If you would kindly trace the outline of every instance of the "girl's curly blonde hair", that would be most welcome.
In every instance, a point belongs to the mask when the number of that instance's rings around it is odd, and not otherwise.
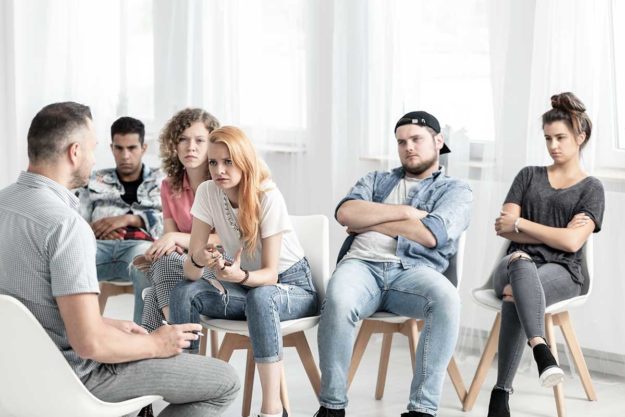
[[[160,151],[160,155],[164,172],[170,177],[170,184],[174,193],[178,193],[182,190],[182,186],[184,175],[184,167],[178,157],[176,149],[183,131],[196,122],[202,122],[209,133],[209,134],[221,126],[216,117],[204,110],[199,108],[186,108],[177,113],[166,123],[159,136]]]

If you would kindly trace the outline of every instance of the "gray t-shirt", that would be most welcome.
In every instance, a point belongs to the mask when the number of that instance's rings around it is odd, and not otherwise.
[[[549,181],[546,167],[531,166],[523,168],[516,176],[506,198],[504,203],[514,203],[521,206],[521,217],[536,223],[551,227],[564,228],[577,213],[585,212],[595,223],[594,233],[600,232],[605,206],[604,190],[601,183],[597,178],[590,176],[567,188],[557,189],[553,188]],[[584,280],[581,270],[581,250],[574,253],[565,252],[545,245],[523,244],[512,242],[507,253],[519,250],[526,252],[538,265],[546,263],[556,263],[565,267],[571,274],[572,280],[581,285]]]
[[[85,376],[99,364],[94,361],[80,358],[70,345],[62,318],[55,297],[84,293],[99,293],[95,260],[96,242],[91,228],[77,212],[79,201],[69,190],[47,177],[29,172],[21,172],[17,182],[0,191],[0,293],[15,297],[29,309],[41,324],[79,377]]]

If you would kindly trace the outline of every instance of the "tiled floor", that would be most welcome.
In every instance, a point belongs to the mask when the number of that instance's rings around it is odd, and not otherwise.
[[[366,352],[349,394],[351,403],[348,408],[348,416],[368,417],[379,416],[398,417],[405,409],[411,376],[407,342],[404,337],[395,337],[392,350],[384,399],[375,401],[374,394],[381,340],[374,335]],[[595,402],[587,402],[582,386],[578,379],[568,376],[565,381],[565,394],[568,417],[594,416],[607,417],[616,417],[625,416],[625,381],[598,375],[592,375],[599,401]],[[518,374],[515,381],[515,393],[511,398],[511,410],[514,417],[544,417],[556,415],[555,404],[552,389],[540,388],[534,369],[530,368]],[[319,406],[294,349],[287,349],[285,355],[286,374],[293,417],[312,416]],[[473,410],[465,413],[448,379],[446,380],[439,413],[440,417],[486,417],[490,389],[494,383],[496,370],[492,369],[483,386]],[[131,317],[132,296],[119,296],[111,299],[105,314],[117,318]],[[470,356],[465,358],[459,358],[459,364],[467,389],[477,365],[478,357]],[[244,374],[245,358],[244,353],[239,351],[234,354],[231,362],[242,378]],[[260,411],[260,383],[256,378],[252,403],[252,413]],[[241,396],[225,414],[229,417],[241,416]],[[307,337],[316,358],[316,332],[312,331]],[[160,410],[165,404],[157,404],[155,409]]]

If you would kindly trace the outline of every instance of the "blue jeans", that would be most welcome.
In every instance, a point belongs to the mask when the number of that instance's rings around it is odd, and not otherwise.
[[[182,281],[175,286],[170,297],[170,322],[175,323],[200,323],[200,314],[214,318],[233,320],[247,320],[255,361],[259,363],[276,362],[282,360],[282,338],[280,328],[280,321],[290,320],[315,315],[318,311],[318,298],[312,282],[310,267],[305,257],[278,276],[278,284],[255,287],[248,287],[228,282],[219,282],[223,287],[223,291],[205,279],[194,281]],[[199,345],[198,341],[193,341],[190,351],[197,351]]]
[[[347,376],[352,354],[357,322],[380,310],[425,321],[416,353],[416,368],[412,381],[407,409],[434,415],[437,411],[447,366],[452,356],[458,335],[459,323],[460,300],[456,289],[444,275],[430,268],[420,267],[405,269],[398,263],[372,262],[355,259],[346,259],[338,265],[330,282],[322,309],[318,338],[321,371],[322,375],[320,401],[322,406],[332,409],[344,409],[347,405]]]
[[[132,266],[132,262],[136,256],[143,254],[150,246],[152,242],[140,240],[97,240],[97,248],[96,261],[98,281],[131,281],[134,287],[135,301],[133,319],[135,323],[140,324],[143,310],[143,304],[142,293],[144,289],[151,286],[144,273]]]

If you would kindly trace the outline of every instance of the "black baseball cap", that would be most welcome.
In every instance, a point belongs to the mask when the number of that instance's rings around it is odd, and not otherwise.
[[[396,124],[394,132],[401,126],[409,124],[413,124],[421,126],[425,126],[429,127],[434,130],[437,134],[441,131],[439,122],[434,116],[424,111],[414,111],[406,114],[399,119]],[[445,154],[451,152],[445,143],[443,146],[440,150],[439,154]]]

